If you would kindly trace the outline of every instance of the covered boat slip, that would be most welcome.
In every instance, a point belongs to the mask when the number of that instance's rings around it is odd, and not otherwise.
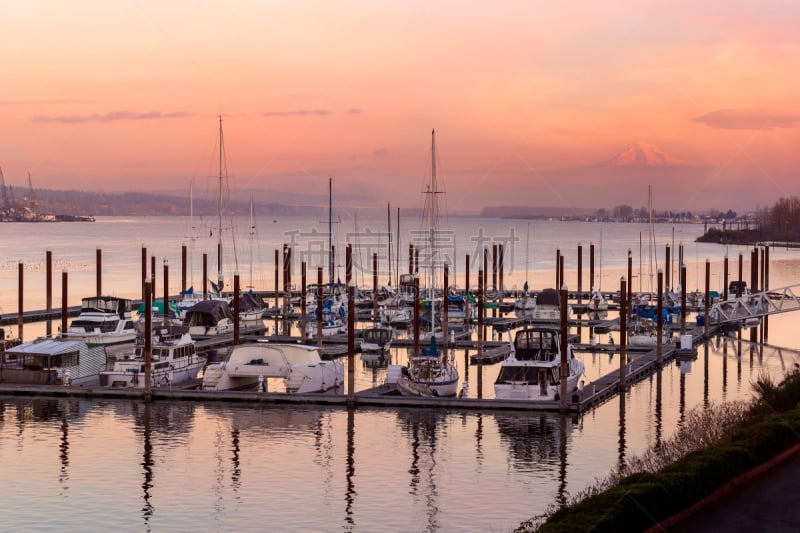
[[[99,373],[106,367],[106,352],[102,346],[93,346],[79,340],[40,338],[5,350],[0,368],[0,377],[3,381],[42,384],[55,384],[55,383],[80,385],[96,379]]]

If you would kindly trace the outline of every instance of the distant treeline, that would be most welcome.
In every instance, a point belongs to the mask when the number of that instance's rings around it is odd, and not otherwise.
[[[779,199],[773,207],[759,210],[756,214],[754,227],[750,228],[732,230],[725,227],[721,228],[711,228],[702,236],[697,239],[698,242],[711,242],[723,244],[753,244],[761,242],[772,242],[795,243],[800,242],[800,200],[796,197]]]
[[[38,201],[38,212],[43,213],[102,216],[188,216],[190,208],[189,199],[184,197],[137,192],[112,193],[73,191],[36,190],[36,197]],[[293,215],[324,214],[327,208],[320,206],[293,206],[259,202],[255,207],[256,213],[264,215]],[[192,209],[194,214],[200,216],[217,214],[218,202],[206,199],[194,199]],[[226,202],[225,214],[240,215],[249,215],[249,201],[231,200]]]

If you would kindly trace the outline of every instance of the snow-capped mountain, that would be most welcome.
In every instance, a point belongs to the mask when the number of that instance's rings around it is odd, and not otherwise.
[[[643,142],[638,142],[631,145],[613,158],[601,164],[605,166],[630,167],[635,166],[679,166],[686,164],[677,158],[666,153],[656,146]]]

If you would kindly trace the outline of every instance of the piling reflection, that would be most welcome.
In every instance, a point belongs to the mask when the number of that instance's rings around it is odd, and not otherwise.
[[[141,466],[143,474],[142,488],[143,494],[143,505],[141,511],[144,525],[146,530],[150,532],[150,522],[155,510],[151,502],[151,491],[154,486],[154,476],[153,465],[154,467],[152,436],[152,404],[148,402],[142,406],[140,418],[139,416],[138,420],[140,422],[143,442],[143,449]]]
[[[448,426],[445,422],[447,415],[440,411],[430,411],[425,409],[401,410],[397,411],[401,432],[408,437],[410,442],[411,462],[408,472],[410,476],[409,485],[409,491],[416,501],[424,504],[426,517],[426,531],[435,531],[439,529],[438,518],[439,510],[438,506],[437,469],[437,449],[439,438],[439,432]]]
[[[656,375],[656,393],[655,416],[655,447],[657,448],[661,446],[663,435],[663,392],[662,394],[663,370],[662,366],[657,368]]]
[[[618,443],[618,469],[623,471],[626,460],[626,406],[626,392],[621,391],[619,395],[619,420]]]
[[[345,478],[346,482],[345,501],[345,531],[354,531],[356,524],[353,510],[356,494],[354,478],[355,476],[355,435],[354,430],[355,408],[350,407],[347,412],[347,444],[346,467],[346,473]]]

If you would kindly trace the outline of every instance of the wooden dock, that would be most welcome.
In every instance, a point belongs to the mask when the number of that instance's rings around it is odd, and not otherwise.
[[[594,407],[606,401],[632,384],[641,380],[655,372],[659,367],[656,348],[632,358],[627,367],[624,382],[620,381],[619,368],[585,385],[583,390],[574,392],[570,402],[577,411],[581,412]],[[693,345],[697,345],[719,330],[719,326],[710,326],[707,334],[704,334],[704,326],[697,326],[692,329],[687,329],[685,334],[692,336]],[[678,357],[678,350],[676,346],[671,344],[664,344],[662,348],[662,365]]]

